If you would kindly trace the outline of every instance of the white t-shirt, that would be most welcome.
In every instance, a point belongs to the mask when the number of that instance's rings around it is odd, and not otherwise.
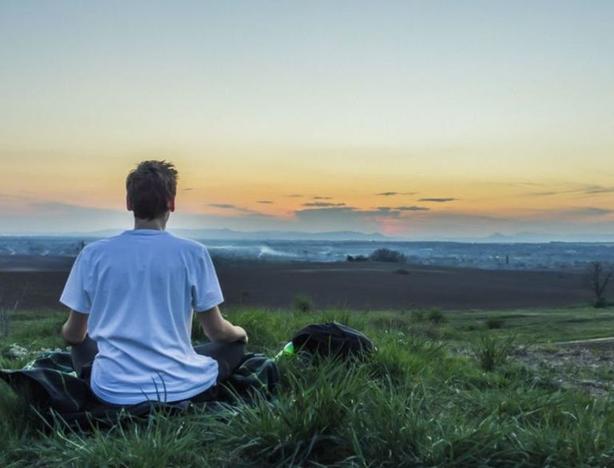
[[[83,249],[75,261],[60,299],[61,303],[78,312],[88,314],[88,334],[98,345],[98,351],[92,367],[91,388],[98,397],[107,402],[117,404],[134,404],[148,400],[172,402],[189,398],[216,384],[218,365],[214,359],[196,353],[191,343],[191,335],[193,311],[206,311],[224,301],[216,273],[207,249],[200,243],[177,237],[165,231],[149,229],[137,229],[124,232],[117,236],[91,243]]]

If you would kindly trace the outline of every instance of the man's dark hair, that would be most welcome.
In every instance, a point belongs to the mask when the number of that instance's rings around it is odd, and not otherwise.
[[[150,160],[139,163],[136,169],[132,170],[127,177],[126,182],[127,197],[131,205],[135,217],[150,220],[159,217],[168,211],[168,202],[175,197],[177,184],[177,171],[172,163],[163,160],[161,161]]]

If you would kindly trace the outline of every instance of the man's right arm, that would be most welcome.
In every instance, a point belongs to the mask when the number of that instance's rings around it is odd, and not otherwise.
[[[198,319],[206,336],[213,342],[224,342],[229,343],[239,341],[247,343],[248,339],[246,331],[242,327],[234,325],[223,317],[218,307],[216,306],[206,311],[197,312]]]

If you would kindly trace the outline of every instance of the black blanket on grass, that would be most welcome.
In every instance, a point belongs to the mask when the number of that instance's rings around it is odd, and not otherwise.
[[[88,377],[79,377],[73,367],[71,356],[69,352],[51,352],[44,353],[21,369],[0,369],[0,379],[4,380],[17,394],[22,396],[48,423],[59,416],[67,425],[88,428],[92,423],[105,424],[114,424],[122,414],[137,417],[145,416],[154,410],[164,408],[172,412],[180,412],[189,408],[192,403],[188,400],[169,403],[154,401],[147,401],[139,404],[126,406],[109,406],[97,399],[90,388]],[[274,393],[279,381],[279,372],[275,362],[263,355],[251,353],[246,355],[240,366],[224,384],[216,386],[212,393],[212,401],[225,402],[235,401],[237,397],[248,399],[257,391],[269,397]]]

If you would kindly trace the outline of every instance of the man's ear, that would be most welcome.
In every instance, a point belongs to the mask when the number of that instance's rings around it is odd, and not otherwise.
[[[167,205],[170,212],[174,212],[175,210],[175,196],[168,201]]]
[[[128,196],[126,198],[126,207],[128,211],[133,211],[132,203]]]

